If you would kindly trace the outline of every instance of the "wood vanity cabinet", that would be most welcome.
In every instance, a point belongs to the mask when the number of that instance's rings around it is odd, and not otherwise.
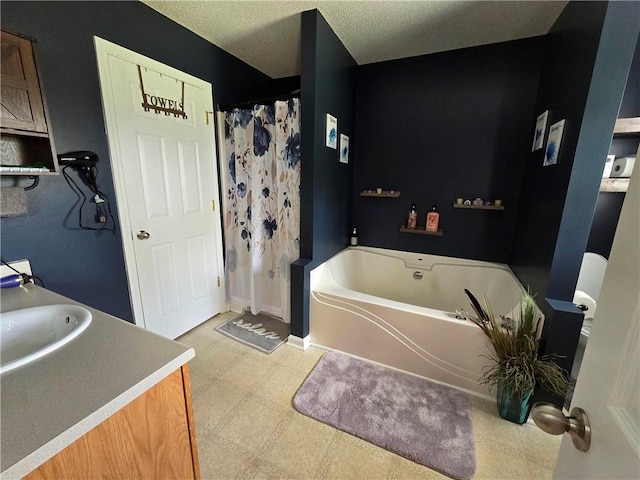
[[[90,478],[113,479],[200,479],[195,429],[189,385],[188,367],[185,365],[170,375],[26,476],[28,480],[43,479],[86,479]]]
[[[33,41],[2,30],[1,37],[0,110],[1,162],[2,166],[29,167],[43,166],[49,170],[40,172],[28,171],[9,172],[3,169],[2,174],[21,175],[33,175],[57,173],[58,165],[50,129],[45,101],[35,58]]]

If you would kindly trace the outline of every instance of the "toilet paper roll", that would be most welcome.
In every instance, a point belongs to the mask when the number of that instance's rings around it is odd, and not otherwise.
[[[609,178],[610,176],[613,165],[615,159],[615,155],[607,155],[607,159],[606,160],[602,178]]]
[[[594,318],[595,313],[597,305],[593,298],[586,293],[576,289],[573,300],[573,303],[577,305],[583,305],[587,307],[587,309],[584,313],[586,318]]]
[[[635,157],[622,157],[614,160],[612,169],[610,175],[611,178],[617,178],[622,177],[626,178],[630,177],[634,166],[635,161]]]

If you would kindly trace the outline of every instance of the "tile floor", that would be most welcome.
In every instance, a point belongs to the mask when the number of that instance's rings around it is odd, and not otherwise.
[[[291,405],[292,398],[324,351],[313,347],[304,352],[283,345],[270,356],[227,338],[214,330],[215,326],[238,314],[231,312],[216,316],[177,340],[196,349],[196,357],[189,364],[201,473],[203,479],[444,479],[443,475],[300,414]],[[561,438],[545,434],[532,424],[519,426],[500,419],[492,403],[470,396],[472,401],[477,465],[475,479],[551,479]]]

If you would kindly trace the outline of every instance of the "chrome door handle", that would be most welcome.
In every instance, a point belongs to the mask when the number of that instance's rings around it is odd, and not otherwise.
[[[143,240],[149,239],[150,238],[150,234],[148,232],[141,230],[142,231],[138,231],[136,235],[138,239]]]
[[[569,417],[565,416],[560,408],[548,402],[539,402],[534,405],[531,412],[532,417],[537,426],[544,431],[553,435],[560,435],[566,432],[570,434],[574,445],[577,449],[583,452],[587,452],[590,446],[591,434],[589,419],[585,411],[578,407],[574,407],[571,411]]]

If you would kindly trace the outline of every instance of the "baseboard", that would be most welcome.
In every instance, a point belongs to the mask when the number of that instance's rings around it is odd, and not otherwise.
[[[242,314],[244,311],[244,307],[243,307],[240,305],[231,303],[226,305],[227,310],[225,311],[232,311],[236,313]]]
[[[304,351],[308,349],[310,345],[310,336],[308,335],[303,338],[293,335],[289,335],[286,344],[290,347],[300,350]]]

